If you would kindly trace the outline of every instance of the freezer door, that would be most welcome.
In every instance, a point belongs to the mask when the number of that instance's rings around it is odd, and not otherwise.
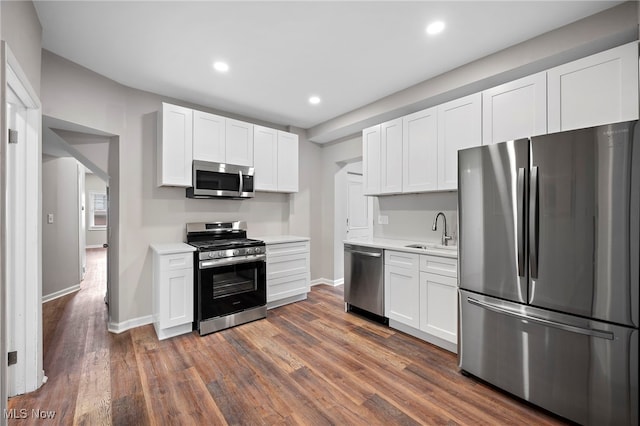
[[[460,290],[461,324],[461,343],[459,349],[460,367],[467,372],[539,406],[583,425],[638,425],[638,329],[589,320],[500,300]]]
[[[639,167],[631,165],[639,159],[633,145],[636,121],[559,133],[531,138],[530,206],[529,219],[531,285],[529,295],[529,303],[536,306],[630,326],[638,327],[638,305],[640,301],[638,290],[638,224],[640,220],[637,205]]]
[[[510,300],[523,302],[527,301],[526,228],[526,214],[529,140],[526,139],[467,149],[458,151],[458,180],[459,184],[458,197],[459,219],[459,284],[461,288]]]

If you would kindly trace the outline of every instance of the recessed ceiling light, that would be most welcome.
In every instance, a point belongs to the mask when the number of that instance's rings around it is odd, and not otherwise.
[[[223,73],[228,71],[229,70],[229,66],[227,63],[220,61],[218,61],[214,63],[213,66],[216,71],[221,72]]]
[[[443,31],[445,27],[445,23],[442,21],[435,21],[427,26],[426,31],[429,35],[434,35],[439,33]]]
[[[320,103],[321,99],[317,96],[311,96],[309,99],[309,103],[316,105]]]

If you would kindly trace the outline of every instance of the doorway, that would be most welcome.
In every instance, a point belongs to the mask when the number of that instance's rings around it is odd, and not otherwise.
[[[344,256],[343,241],[349,239],[367,239],[373,235],[373,198],[364,195],[362,172],[362,157],[338,164],[339,168],[335,176],[334,225],[334,241],[333,245],[334,265],[334,277],[333,285],[341,285],[344,281]]]
[[[43,378],[41,338],[42,334],[41,307],[41,257],[40,160],[41,144],[40,137],[41,109],[39,100],[6,43],[2,41],[1,54],[1,67],[7,83],[2,92],[2,103],[4,110],[1,127],[2,141],[2,197],[2,236],[2,308],[3,317],[2,338],[2,404],[6,405],[6,397],[35,390],[41,386]]]
[[[371,209],[369,208],[370,198],[363,194],[363,175],[358,173],[347,171],[347,186],[346,201],[347,211],[345,240],[359,240],[371,238],[372,225],[371,214]]]

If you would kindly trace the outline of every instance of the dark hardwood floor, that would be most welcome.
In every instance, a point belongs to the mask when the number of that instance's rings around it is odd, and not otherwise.
[[[27,410],[29,415],[24,420],[9,420],[10,424],[32,424],[44,422],[31,416],[32,409],[57,412],[53,420],[46,420],[46,424],[113,424],[118,425],[173,424],[242,425],[253,424],[348,425],[478,424],[539,425],[563,424],[560,420],[459,373],[455,354],[343,311],[342,287],[317,286],[312,288],[308,300],[270,310],[266,319],[201,337],[194,333],[158,342],[151,324],[116,335],[106,331],[106,308],[103,301],[106,275],[103,250],[93,250],[88,253],[88,273],[80,292],[44,304],[44,366],[48,381],[38,391],[10,399],[9,408]]]

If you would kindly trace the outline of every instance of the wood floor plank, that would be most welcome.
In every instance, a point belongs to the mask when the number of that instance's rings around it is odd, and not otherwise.
[[[57,416],[46,424],[103,424],[126,425],[202,424],[223,425],[413,425],[417,424],[478,425],[561,425],[564,421],[478,381],[459,374],[456,355],[415,338],[351,313],[345,313],[341,287],[314,286],[305,301],[270,310],[266,319],[204,336],[193,333],[159,341],[151,324],[112,335],[106,328],[107,311],[103,300],[106,278],[103,249],[87,252],[87,277],[79,292],[45,303],[43,307],[44,367],[49,380],[39,391],[9,399],[9,408],[55,410]],[[24,420],[9,419],[9,424],[40,424],[37,419],[29,418]]]
[[[109,352],[105,349],[101,349],[97,351],[88,353],[85,356],[76,402],[76,406],[74,416],[74,424],[81,425],[111,425],[111,392],[110,367]]]

